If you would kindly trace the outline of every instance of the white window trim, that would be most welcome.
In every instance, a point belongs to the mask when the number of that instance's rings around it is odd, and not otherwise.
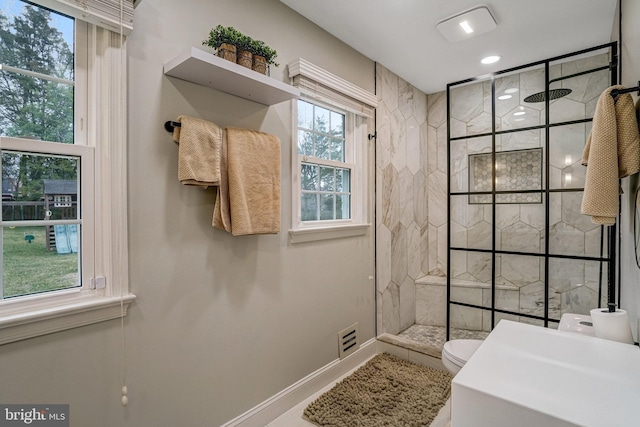
[[[350,117],[346,118],[347,128],[345,132],[352,135],[353,145],[347,144],[344,151],[355,150],[348,162],[353,162],[355,165],[351,179],[351,218],[344,220],[318,221],[300,221],[300,168],[304,156],[298,155],[297,102],[293,103],[292,125],[294,130],[292,148],[292,227],[289,231],[290,243],[301,243],[313,241],[365,235],[371,226],[367,222],[369,205],[368,194],[368,161],[369,149],[367,138],[368,119],[373,116],[373,110],[378,103],[374,95],[343,79],[303,59],[300,59],[288,65],[290,79],[294,85],[301,90],[301,99],[339,111]]]
[[[90,214],[83,221],[95,221],[93,274],[94,278],[105,278],[106,287],[98,289],[77,288],[3,300],[0,304],[0,345],[38,336],[126,316],[128,307],[135,299],[135,295],[129,292],[128,271],[127,197],[126,78],[126,42],[120,47],[120,35],[93,25],[87,25],[87,56],[86,69],[80,61],[76,75],[87,75],[87,91],[76,98],[76,124],[76,141],[86,145],[80,149],[92,150],[95,155],[93,180],[95,203],[86,207]],[[79,147],[68,147],[71,152]]]

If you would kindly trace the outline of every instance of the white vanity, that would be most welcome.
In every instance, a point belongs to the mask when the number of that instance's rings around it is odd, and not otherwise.
[[[451,427],[565,427],[570,426],[605,427],[640,426],[640,349],[636,346],[573,333],[559,331],[510,321],[502,320],[453,380]]]

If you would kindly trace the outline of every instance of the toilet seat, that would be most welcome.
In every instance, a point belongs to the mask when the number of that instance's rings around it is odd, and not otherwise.
[[[461,368],[464,365],[483,342],[482,340],[472,339],[455,339],[445,343],[442,353],[445,358]]]

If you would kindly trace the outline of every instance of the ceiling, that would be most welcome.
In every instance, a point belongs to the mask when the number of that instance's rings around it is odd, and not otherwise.
[[[482,3],[476,0],[281,0],[285,4],[361,53],[384,66],[425,93],[432,93],[445,90],[446,84],[607,43],[611,40],[617,0],[488,0]],[[472,38],[452,43],[448,42],[436,28],[438,22],[481,4],[488,7],[497,23],[497,29]],[[489,55],[499,55],[503,58],[495,64],[481,65],[480,59]]]

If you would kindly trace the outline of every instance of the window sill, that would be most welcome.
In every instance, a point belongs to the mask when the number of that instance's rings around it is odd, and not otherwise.
[[[93,298],[87,300],[15,314],[0,316],[0,345],[78,327],[121,317],[121,298],[118,296]],[[128,307],[137,297],[133,294],[127,294],[122,299],[125,317]]]
[[[307,242],[359,236],[365,235],[370,227],[370,224],[356,224],[354,225],[348,225],[308,228],[293,229],[289,230],[289,234],[291,243],[303,243]]]

